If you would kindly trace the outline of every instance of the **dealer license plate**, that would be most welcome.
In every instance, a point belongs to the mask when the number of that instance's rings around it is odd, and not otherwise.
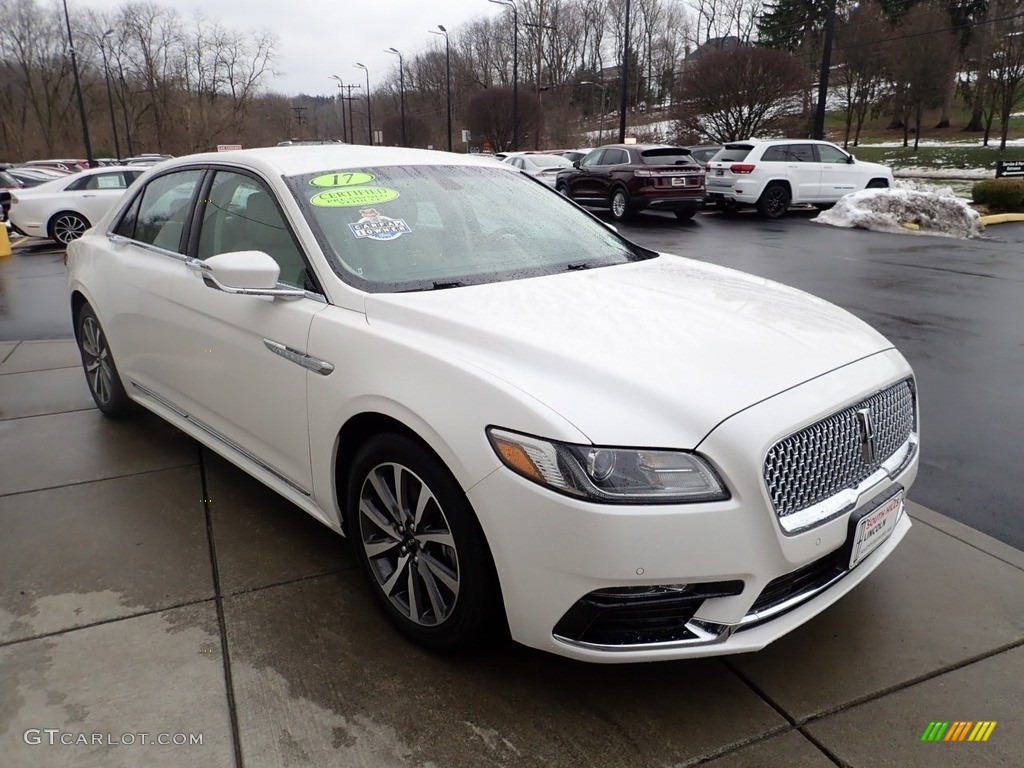
[[[723,176],[724,174],[724,169],[716,169],[715,171],[715,175],[718,176]]]
[[[671,177],[671,186],[684,186],[686,182],[685,177]]]
[[[904,507],[904,495],[902,489],[879,505],[862,513],[855,523],[853,531],[853,541],[849,564],[849,568],[853,568],[874,551],[891,535],[896,526]]]

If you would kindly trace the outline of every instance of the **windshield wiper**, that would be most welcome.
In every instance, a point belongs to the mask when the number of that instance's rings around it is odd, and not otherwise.
[[[458,281],[434,281],[430,290],[448,289],[449,288],[462,287],[465,283]]]
[[[589,269],[591,266],[591,264],[584,262],[574,262],[566,265],[566,271],[575,271]]]

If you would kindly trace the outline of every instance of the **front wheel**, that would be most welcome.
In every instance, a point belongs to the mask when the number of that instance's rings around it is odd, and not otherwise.
[[[569,189],[567,185],[563,183],[556,184],[556,191],[560,194],[569,199],[572,199]]]
[[[756,204],[758,212],[764,217],[770,219],[778,219],[785,215],[791,201],[791,196],[789,190],[781,184],[772,184],[764,191]]]
[[[628,195],[625,190],[620,188],[615,190],[612,194],[610,205],[612,218],[616,221],[624,221],[631,217],[632,213]]]
[[[883,189],[889,187],[887,180],[883,179],[873,179],[867,184],[866,188],[871,189]]]
[[[351,534],[358,558],[375,596],[397,628],[418,643],[439,650],[466,649],[481,639],[492,627],[501,607],[497,581],[486,541],[464,493],[439,459],[424,447],[402,435],[385,433],[372,438],[357,451],[348,478],[348,505]]]
[[[127,415],[135,409],[123,386],[104,332],[91,306],[85,304],[79,311],[76,321],[76,336],[89,389],[98,409],[106,416],[115,418]]]

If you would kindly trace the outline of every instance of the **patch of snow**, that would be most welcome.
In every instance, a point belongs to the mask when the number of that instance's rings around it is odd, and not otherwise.
[[[918,142],[918,147],[943,148],[973,148],[982,146],[982,138],[972,140],[948,141],[933,139],[923,139]],[[903,148],[902,140],[872,143],[860,143],[859,147],[884,148]],[[1007,139],[1007,146],[1024,146],[1024,138]],[[989,145],[991,149],[997,149],[999,142],[999,138],[990,136]],[[907,148],[912,148],[913,143],[911,139],[911,145]]]
[[[911,178],[904,179],[902,178],[895,181],[895,188],[919,192],[925,192],[935,194],[941,197],[964,197],[959,191],[950,186],[932,183],[928,180],[922,180]],[[969,197],[969,188],[966,193]]]
[[[904,178],[962,179],[981,180],[995,177],[994,170],[981,168],[955,168],[951,167],[939,168],[914,166],[916,167],[905,167],[893,169],[894,176]]]
[[[961,238],[977,237],[985,230],[980,215],[963,200],[955,197],[928,192],[894,188],[890,189],[870,189],[849,194],[841,198],[834,207],[819,214],[813,221],[839,227],[852,228],[856,227],[876,231],[903,234],[925,234]],[[905,227],[907,223],[916,225],[920,228],[916,230]]]

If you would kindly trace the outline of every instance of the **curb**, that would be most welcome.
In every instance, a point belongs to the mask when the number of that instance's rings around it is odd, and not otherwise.
[[[1024,214],[1020,213],[1005,213],[1001,214],[994,214],[982,216],[981,219],[986,226],[994,224],[1013,222],[1024,222]]]

